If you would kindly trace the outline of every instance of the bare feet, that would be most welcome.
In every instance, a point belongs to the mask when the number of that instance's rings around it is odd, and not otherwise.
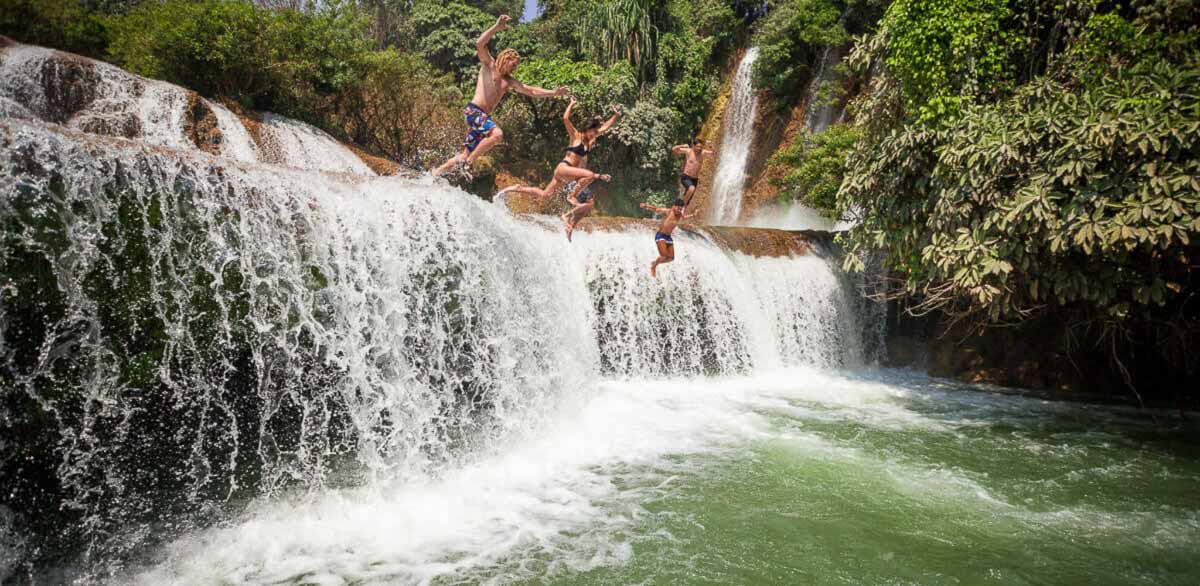
[[[652,277],[656,278],[657,277],[656,270],[658,263],[657,261],[653,261],[650,268],[650,273]]]

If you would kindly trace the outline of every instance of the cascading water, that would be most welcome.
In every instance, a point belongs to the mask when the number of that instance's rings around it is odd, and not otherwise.
[[[306,169],[335,172],[345,172],[366,175],[374,174],[369,167],[356,155],[319,129],[308,124],[267,113],[263,118],[263,126],[266,131],[266,150],[269,154],[266,162]]]
[[[836,78],[836,67],[842,56],[842,49],[837,46],[827,46],[822,53],[818,66],[807,93],[806,133],[812,135],[825,131],[839,114],[840,110],[837,103],[829,99],[823,92]]]
[[[826,95],[826,91],[837,78],[836,67],[842,56],[842,48],[837,46],[827,46],[823,51],[806,95],[805,135],[810,136],[824,132],[843,112],[838,103]],[[770,228],[794,230],[843,230],[848,228],[847,224],[824,216],[816,210],[798,201],[785,204],[772,204],[757,209],[739,224],[747,227]]]
[[[651,230],[584,235],[567,247],[558,231],[523,219],[452,188],[396,178],[348,179],[275,167],[227,165],[221,158],[55,129],[42,122],[0,122],[3,241],[0,263],[9,279],[0,298],[0,362],[32,407],[60,414],[45,436],[60,438],[59,489],[84,519],[82,535],[95,558],[108,559],[140,546],[170,501],[172,514],[204,519],[230,499],[272,495],[289,488],[388,483],[440,474],[461,458],[538,423],[538,413],[589,386],[589,378],[737,373],[792,364],[831,366],[863,363],[861,313],[835,270],[820,257],[768,260],[730,253],[701,235],[679,233],[680,258],[656,280],[647,275],[653,251]]]
[[[219,142],[211,151],[241,162],[262,162],[313,170],[369,175],[375,174],[357,155],[322,131],[310,125],[269,114],[264,115],[260,128],[258,145],[236,114],[177,86],[132,75],[112,65],[36,46],[15,45],[0,49],[0,117],[35,119],[52,122],[89,133],[135,139],[157,146],[188,149],[200,147],[190,132],[198,122],[196,117],[211,114],[217,131],[213,135]]]
[[[757,112],[757,95],[753,88],[752,77],[753,66],[758,57],[758,47],[751,47],[745,54],[735,74],[728,106],[724,115],[723,135],[717,169],[713,180],[710,222],[714,224],[732,225],[740,218],[743,192],[747,175],[747,167],[754,135],[754,125]]]

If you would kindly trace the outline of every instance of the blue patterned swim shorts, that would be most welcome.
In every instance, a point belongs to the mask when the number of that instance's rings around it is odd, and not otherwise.
[[[473,103],[469,103],[464,110],[464,115],[469,131],[463,145],[469,152],[473,152],[478,146],[483,139],[487,137],[496,126],[490,115]]]

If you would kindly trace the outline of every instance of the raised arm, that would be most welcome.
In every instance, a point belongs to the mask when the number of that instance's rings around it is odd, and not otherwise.
[[[708,149],[703,149],[701,153],[705,156],[711,156],[716,154],[716,151],[715,151]]]
[[[606,120],[598,130],[598,134],[602,135],[606,134],[620,117],[622,114],[621,109],[619,105],[613,105],[612,110],[613,114]]]
[[[639,204],[639,208],[646,210],[656,213],[660,214],[669,212],[669,209],[656,207],[643,202]]]
[[[671,150],[672,154],[677,156],[686,154],[686,152],[689,148],[689,145],[683,144],[673,146]]]
[[[485,66],[489,66],[493,63],[493,58],[488,49],[488,45],[497,32],[505,29],[512,18],[507,15],[501,15],[493,26],[483,32],[476,42],[477,54],[481,64]]]
[[[570,96],[568,105],[564,112],[563,118],[564,126],[566,127],[570,140],[574,140],[578,132],[571,119],[573,109],[577,102],[575,96]]]
[[[514,79],[509,82],[512,90],[520,94],[535,98],[543,98],[563,96],[569,94],[570,90],[567,86],[561,86],[553,90],[549,90],[533,86],[532,87]]]

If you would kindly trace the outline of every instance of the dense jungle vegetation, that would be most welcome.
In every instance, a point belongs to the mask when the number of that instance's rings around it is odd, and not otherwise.
[[[789,3],[808,12],[774,11],[758,32],[766,55],[790,55],[761,63],[758,79],[785,102],[796,97],[794,54],[810,65],[820,45],[841,42],[849,51],[840,99],[848,100],[848,122],[815,136],[802,136],[777,157],[792,169],[784,180],[784,195],[857,223],[843,240],[855,252],[885,251],[893,277],[892,294],[904,298],[916,313],[938,311],[970,328],[1021,325],[1048,317],[1065,326],[1062,344],[1106,352],[1111,371],[1133,391],[1139,386],[1178,397],[1197,375],[1198,318],[1195,269],[1200,260],[1200,85],[1200,8],[1188,0],[1101,1],[905,0],[874,4],[812,0]],[[845,30],[828,27],[835,12]]]

